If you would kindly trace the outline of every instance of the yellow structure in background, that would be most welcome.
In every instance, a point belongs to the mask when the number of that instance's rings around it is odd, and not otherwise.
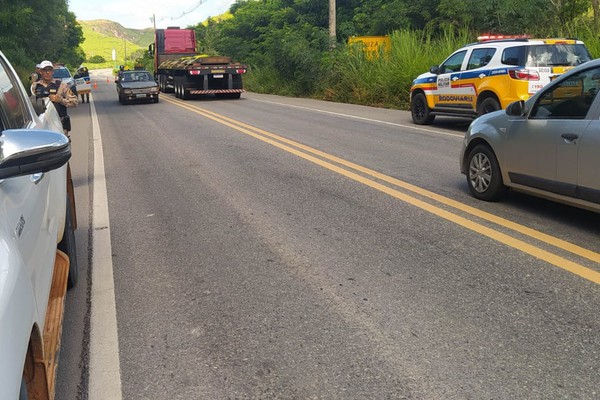
[[[348,38],[348,44],[362,44],[365,54],[368,59],[378,58],[380,54],[388,54],[391,50],[391,40],[389,36],[353,36]]]

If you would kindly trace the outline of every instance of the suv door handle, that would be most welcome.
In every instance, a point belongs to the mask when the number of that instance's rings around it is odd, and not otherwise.
[[[563,133],[562,135],[561,133],[561,138],[565,139],[565,141],[573,142],[574,141],[580,137],[576,134],[572,133]]]

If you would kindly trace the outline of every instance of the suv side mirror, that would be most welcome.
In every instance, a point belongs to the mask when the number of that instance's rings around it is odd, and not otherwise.
[[[439,75],[440,71],[440,70],[439,66],[434,66],[430,67],[430,73],[437,75]]]
[[[523,116],[525,113],[525,103],[523,100],[519,100],[511,103],[507,106],[506,110],[506,114],[510,116]]]
[[[71,148],[68,137],[61,133],[45,130],[13,129],[15,130],[4,130],[0,136],[0,179],[4,179],[14,177],[38,173],[47,172],[59,168],[66,164],[71,156]]]

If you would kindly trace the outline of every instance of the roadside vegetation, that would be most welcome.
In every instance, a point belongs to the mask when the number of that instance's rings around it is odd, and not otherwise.
[[[24,82],[32,71],[33,73],[36,64],[45,59],[64,63],[70,68],[78,66],[85,58],[85,54],[79,45],[83,40],[83,35],[81,27],[77,22],[74,14],[68,10],[68,0],[0,0],[0,50],[6,55]]]
[[[333,44],[329,37],[328,2],[319,0],[237,0],[226,14],[195,25],[200,53],[227,55],[250,66],[250,71],[245,78],[246,89],[257,92],[308,97],[359,104],[407,109],[410,84],[417,75],[429,70],[430,66],[439,64],[453,51],[483,34],[526,34],[536,37],[575,37],[584,41],[594,57],[600,57],[600,0],[574,0],[564,1],[530,0],[526,1],[504,0],[482,3],[477,0],[337,0],[337,36]],[[83,63],[91,69],[125,65],[132,69],[137,63],[152,71],[152,61],[146,50],[152,39],[152,30],[127,29],[111,21],[76,21],[74,14],[68,11],[67,0],[0,0],[0,49],[5,52],[22,77],[27,77],[37,62],[46,59],[64,62],[72,70]],[[360,44],[348,45],[348,38],[355,36],[379,36],[388,35],[391,40],[390,50],[376,55],[366,55]],[[112,48],[116,50],[116,61],[112,60]]]
[[[593,56],[600,57],[600,44],[598,24],[598,7],[600,0],[577,0],[563,1],[531,0],[527,1],[501,0],[484,3],[474,0],[337,0],[337,35],[335,49],[331,50],[328,29],[328,1],[267,0],[263,1],[239,1],[230,8],[231,18],[220,20],[210,20],[195,26],[202,52],[227,55],[250,66],[251,70],[245,79],[245,87],[251,91],[286,95],[311,97],[360,104],[407,109],[410,84],[417,75],[429,70],[430,66],[439,64],[454,50],[477,39],[480,34],[526,34],[536,37],[576,37],[585,41]],[[349,36],[389,35],[391,39],[391,51],[378,57],[367,57],[358,45],[347,46]]]

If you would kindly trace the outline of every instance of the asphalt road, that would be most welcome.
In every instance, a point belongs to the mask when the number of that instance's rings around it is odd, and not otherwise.
[[[72,111],[75,178],[79,226],[77,231],[80,283],[69,293],[58,381],[57,399],[117,398],[92,394],[91,387],[115,388],[125,399],[600,399],[600,215],[514,193],[498,204],[473,200],[457,167],[460,144],[468,122],[443,118],[431,127],[416,127],[405,112],[317,101],[245,93],[240,100],[180,100],[163,93],[159,104],[119,105],[113,82],[96,73],[92,105],[85,103]],[[91,274],[100,268],[93,239],[101,232],[109,232],[111,249],[107,258],[112,264],[118,353],[97,345],[98,320],[92,319],[96,298]],[[94,191],[100,184],[94,161],[94,114],[101,137],[110,225],[95,225]],[[117,379],[102,381],[104,357],[117,356]],[[98,367],[90,368],[90,354],[100,354]]]

